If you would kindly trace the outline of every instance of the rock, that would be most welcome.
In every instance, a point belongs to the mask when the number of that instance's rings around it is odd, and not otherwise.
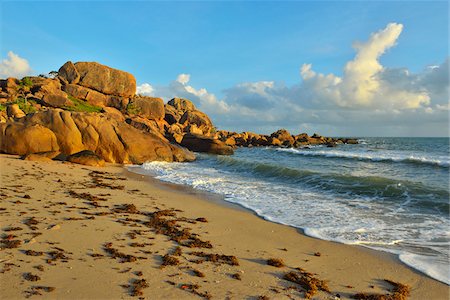
[[[190,101],[186,99],[182,98],[174,98],[169,101],[168,102],[167,104],[173,107],[177,110],[183,111],[183,112],[196,110],[195,105]]]
[[[272,137],[269,140],[269,144],[273,146],[278,146],[278,147],[282,145],[282,142],[276,138]]]
[[[135,128],[157,135],[158,137],[167,142],[168,142],[164,135],[164,128],[159,127],[157,122],[153,120],[149,120],[138,116],[134,116],[134,117],[126,119],[126,123],[129,124]]]
[[[31,88],[31,92],[36,96],[34,97],[41,99],[44,95],[49,94],[53,94],[62,96],[66,95],[61,89],[61,84],[58,80],[38,77],[30,77],[30,79],[33,84]]]
[[[10,77],[5,80],[0,80],[0,85],[3,91],[4,91],[10,95],[15,95],[19,89],[19,80],[15,78]]]
[[[124,97],[118,96],[110,95],[109,94],[107,104],[108,102],[108,106],[113,107],[121,111],[125,111],[129,103],[129,99]]]
[[[358,140],[357,139],[353,139],[347,138],[349,139],[345,139],[342,141],[346,144],[358,144]]]
[[[228,138],[224,141],[226,145],[233,147],[236,146],[236,141],[234,137],[230,137]]]
[[[301,134],[300,134],[296,136],[295,135],[295,140],[301,143],[304,142],[308,142],[309,138],[308,134],[304,133],[303,133]]]
[[[181,142],[181,145],[187,148],[192,151],[199,152],[203,152],[215,154],[226,155],[232,155],[234,152],[232,148],[220,140],[211,138],[204,136],[189,134],[185,134]]]
[[[55,134],[49,129],[39,124],[35,124],[27,126],[22,122],[18,122],[30,117],[30,114],[26,117],[22,118],[17,121],[10,121],[0,124],[0,152],[10,154],[23,155],[33,153],[52,151],[59,151],[59,146]]]
[[[77,70],[74,64],[70,61],[67,61],[58,71],[58,75],[62,80],[64,82],[70,84],[76,84],[78,83],[80,79],[80,75]]]
[[[205,113],[198,111],[186,111],[183,115],[179,121],[180,124],[182,124],[187,127],[187,126],[191,124],[195,124],[201,131],[204,135],[208,135],[212,132],[213,128],[212,122],[211,122],[209,118]],[[185,132],[189,132],[186,129]]]
[[[48,151],[60,151],[67,156],[84,150],[90,150],[107,162],[116,163],[130,163],[139,164],[149,161],[190,161],[195,159],[194,155],[186,149],[170,144],[156,135],[151,133],[141,131],[131,126],[100,113],[93,113],[71,112],[58,109],[49,109],[45,111],[40,111],[22,118],[0,124],[0,151],[4,153],[25,155],[24,154]]]
[[[55,158],[59,156],[61,153],[58,151],[50,151],[48,152],[44,152],[34,153],[28,154],[23,157],[24,160],[34,161],[47,162],[51,161]]]
[[[104,107],[102,110],[106,115],[120,122],[124,122],[125,120],[125,116],[117,109],[113,107]]]
[[[330,147],[335,147],[338,145],[334,142],[328,142],[327,141],[326,146],[332,148]]]
[[[127,112],[132,115],[138,115],[145,118],[153,120],[163,119],[165,115],[164,103],[162,99],[153,97],[142,96],[138,96],[131,99],[130,103],[129,103],[127,108]]]
[[[196,124],[190,124],[186,126],[184,131],[191,134],[202,135],[203,135],[203,130],[199,129]]]
[[[64,92],[63,95],[53,94],[45,94],[41,100],[41,101],[43,105],[52,107],[57,108],[63,108],[71,106],[73,106],[73,102],[67,98],[67,96]]]
[[[48,157],[37,154],[31,153],[33,154],[29,154],[25,155],[23,159],[29,161],[47,162],[51,162],[53,160]]]
[[[7,116],[10,117],[17,118],[21,118],[25,116],[26,114],[21,110],[17,104],[7,105]]]
[[[180,120],[181,116],[176,110],[173,106],[169,105],[166,104],[164,108],[165,108],[165,116],[164,118],[166,122],[170,125],[177,123]]]
[[[100,157],[93,152],[89,150],[84,150],[71,155],[67,156],[67,161],[78,164],[80,164],[89,166],[102,167],[105,165],[105,161]]]
[[[104,107],[108,106],[109,99],[108,96],[96,91],[82,86],[70,84],[66,84],[63,88],[66,93],[69,94],[74,97],[81,100],[84,100],[90,104],[100,107]]]
[[[276,139],[280,141],[282,145],[288,147],[292,147],[295,141],[291,134],[285,129],[281,129],[271,134],[271,137]]]
[[[77,62],[75,65],[76,71],[79,73],[80,77],[79,85],[92,89],[107,95],[114,95],[126,97],[133,97],[136,92],[136,79],[132,74],[122,71],[94,62]]]

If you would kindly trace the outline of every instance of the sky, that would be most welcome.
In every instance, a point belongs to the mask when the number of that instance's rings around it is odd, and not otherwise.
[[[94,61],[132,73],[137,80],[139,94],[161,97],[166,101],[174,97],[183,97],[192,100],[199,109],[207,113],[219,129],[268,133],[284,127],[294,134],[303,132],[334,136],[449,136],[449,3],[443,1],[213,1],[2,1],[0,7],[0,78],[42,74],[58,69],[67,61]]]

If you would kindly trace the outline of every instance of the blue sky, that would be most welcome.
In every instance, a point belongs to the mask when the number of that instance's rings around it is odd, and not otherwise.
[[[293,92],[301,82],[300,69],[303,64],[311,64],[315,72],[343,76],[345,65],[356,56],[352,44],[356,41],[367,41],[371,35],[394,23],[403,25],[394,46],[389,46],[379,58],[379,63],[386,69],[398,70],[404,68],[410,73],[419,75],[429,66],[440,66],[448,59],[448,3],[408,1],[390,2],[293,1],[289,2],[137,2],[123,1],[75,2],[12,1],[1,3],[1,57],[7,58],[9,50],[27,60],[35,74],[56,70],[66,61],[96,61],[135,74],[138,84],[149,83],[154,93],[160,90],[164,97],[175,92],[169,88],[179,74],[190,74],[187,85],[198,91],[204,88],[218,100],[236,106],[247,99],[247,104],[264,95],[246,94],[246,98],[230,98],[236,94],[236,87],[245,83],[274,82],[279,96],[282,86]],[[215,109],[207,106],[195,91],[191,97],[199,107],[212,114],[219,126],[231,129],[247,129],[266,131],[279,127],[291,127],[287,123],[269,119],[267,123],[242,124],[223,113],[214,117]],[[302,126],[310,130],[325,130],[324,134],[384,135],[375,125],[365,131],[352,130],[337,120],[330,124],[314,123],[310,117],[307,122],[292,120],[292,129]],[[449,123],[442,115],[438,125],[430,123],[424,135]],[[411,135],[400,123],[392,127],[392,135]],[[297,101],[302,109],[312,105],[291,95],[289,101]],[[427,106],[433,108],[448,101],[431,99]],[[361,107],[341,105],[339,110],[361,110]],[[266,87],[265,94],[275,93],[274,86]],[[439,135],[448,135],[448,131],[440,130]],[[258,112],[244,116],[256,116]]]

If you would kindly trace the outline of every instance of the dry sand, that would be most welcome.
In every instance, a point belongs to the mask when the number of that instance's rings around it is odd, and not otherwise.
[[[0,159],[1,181],[0,208],[2,243],[0,253],[0,298],[5,299],[21,299],[26,297],[52,299],[129,299],[141,297],[148,299],[198,299],[210,296],[214,299],[300,299],[306,295],[301,287],[282,278],[285,273],[301,268],[315,274],[315,278],[328,281],[330,292],[319,291],[313,299],[343,299],[359,292],[387,294],[393,287],[382,280],[389,279],[411,286],[411,299],[449,299],[449,287],[425,276],[403,265],[392,255],[363,248],[318,240],[303,235],[293,228],[268,222],[239,207],[220,204],[216,197],[199,193],[192,190],[159,183],[128,172],[118,165],[98,169],[59,162],[41,163],[21,160],[16,156],[1,155]],[[161,267],[162,257],[167,254],[179,261],[179,265]],[[269,258],[281,258],[287,266],[279,268],[267,265]],[[211,257],[218,262],[208,261],[192,252],[226,255]],[[190,248],[189,245],[213,248]],[[175,250],[181,243],[181,254]],[[91,173],[95,170],[108,173]]]

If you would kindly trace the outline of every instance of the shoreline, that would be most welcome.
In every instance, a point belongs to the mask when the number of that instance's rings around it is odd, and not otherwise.
[[[142,175],[134,174],[124,166],[108,165],[102,169],[54,161],[46,163],[19,160],[17,156],[0,155],[2,181],[1,204],[2,230],[18,226],[23,230],[11,231],[22,242],[18,248],[1,250],[0,294],[9,299],[22,299],[32,292],[37,292],[49,299],[119,299],[133,299],[133,285],[139,279],[145,279],[149,286],[141,291],[145,298],[197,299],[206,293],[215,299],[240,298],[256,299],[260,296],[276,299],[301,298],[305,293],[294,284],[283,279],[283,274],[299,267],[328,282],[331,293],[319,291],[313,299],[328,299],[338,294],[343,300],[358,292],[386,294],[393,287],[382,280],[389,279],[411,286],[411,299],[447,299],[450,287],[402,264],[394,255],[366,248],[320,240],[304,235],[296,228],[265,220],[247,209],[228,202],[208,199],[209,193],[188,190]],[[166,235],[156,233],[147,225],[148,212],[156,210],[161,213],[167,211],[177,215],[173,222],[213,245],[211,249],[182,247],[182,254],[178,257],[179,265],[161,267],[161,257],[172,253],[178,244]],[[209,262],[196,263],[195,251],[235,256],[240,266]],[[110,254],[112,250],[105,246],[110,241],[113,249],[136,257],[136,261],[124,262]],[[280,269],[266,264],[268,258],[281,258],[287,265]],[[60,254],[68,258],[53,260],[51,253],[56,247],[65,251]],[[24,221],[34,216],[38,221],[36,232]],[[23,277],[27,273],[38,274],[41,280],[33,282]],[[138,211],[130,212],[119,210],[126,204],[133,204]],[[83,193],[100,198],[95,207],[92,198],[81,199]],[[25,249],[44,253],[37,256],[24,255]],[[37,288],[40,286],[56,288],[51,291]],[[43,266],[43,271],[35,270],[38,265]],[[239,274],[240,280],[233,278],[232,274]],[[194,270],[198,271],[206,277],[197,276]],[[129,234],[138,230],[143,235]],[[194,221],[204,218],[206,222]],[[11,264],[5,271],[5,264]]]
[[[332,243],[339,245],[354,247],[363,251],[367,251],[372,255],[398,263],[411,270],[411,271],[435,281],[439,282],[447,286],[447,284],[407,264],[400,259],[400,255],[383,249],[377,249],[367,246],[355,244],[348,244],[337,241],[323,239],[306,234],[304,229],[291,225],[278,222],[265,218],[250,208],[248,208],[238,203],[225,200],[224,195],[208,191],[204,191],[184,184],[176,184],[171,182],[160,180],[151,175],[130,171],[129,167],[138,169],[139,166],[130,165],[132,166],[123,166],[124,170],[124,175],[130,178],[133,178],[147,182],[172,192],[176,192],[181,194],[186,193],[197,196],[199,201],[205,201],[225,208],[247,213],[260,219],[266,222],[291,228],[297,231],[299,235],[310,239]]]

